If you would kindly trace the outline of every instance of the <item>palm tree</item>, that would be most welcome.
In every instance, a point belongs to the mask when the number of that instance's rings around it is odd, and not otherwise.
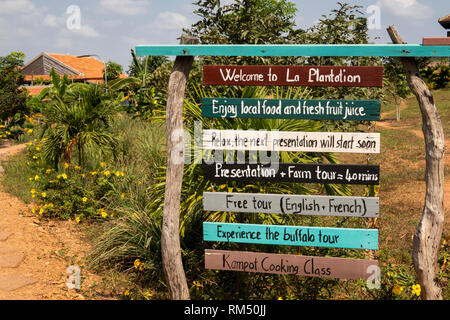
[[[53,163],[56,170],[61,159],[70,164],[74,147],[76,147],[78,152],[78,164],[84,168],[86,161],[85,157],[87,149],[96,147],[98,151],[104,153],[108,151],[114,152],[114,148],[116,144],[116,140],[109,130],[112,121],[118,110],[118,102],[113,100],[104,93],[99,85],[93,85],[82,83],[76,83],[68,86],[63,90],[56,90],[55,94],[50,94],[51,100],[43,106],[42,111],[44,118],[43,130],[41,136],[43,138],[43,149],[44,157],[48,162]]]

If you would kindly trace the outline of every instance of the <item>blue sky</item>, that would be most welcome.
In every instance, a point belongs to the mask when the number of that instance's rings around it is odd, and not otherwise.
[[[131,59],[130,51],[135,45],[150,44],[176,44],[182,28],[189,26],[199,18],[192,13],[196,7],[191,3],[195,0],[86,0],[80,1],[52,0],[0,0],[0,57],[12,51],[23,51],[26,55],[26,61],[30,60],[41,52],[79,54],[96,54],[107,60],[118,62],[127,70]],[[373,42],[378,43],[390,42],[385,29],[391,24],[395,24],[405,41],[409,43],[421,43],[423,36],[445,36],[445,31],[437,22],[438,18],[450,13],[450,0],[387,0],[341,1],[361,5],[364,12],[372,5],[376,5],[380,10],[380,28],[371,30],[370,34]],[[296,21],[299,28],[307,28],[313,25],[322,15],[330,13],[332,9],[337,7],[337,0],[310,1],[306,0],[291,0],[297,7]],[[73,4],[80,9],[79,21],[75,11],[67,11]],[[223,4],[234,0],[222,0]]]

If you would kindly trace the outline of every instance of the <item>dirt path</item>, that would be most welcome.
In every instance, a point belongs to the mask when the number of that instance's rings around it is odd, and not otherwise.
[[[413,186],[410,184],[398,186],[398,188],[385,198],[390,199],[395,202],[397,206],[408,206],[414,203],[416,207],[422,207],[426,189],[425,182],[419,181],[415,181]],[[381,114],[381,121],[376,122],[376,126],[388,129],[399,129],[407,131],[413,134],[421,140],[424,141],[423,131],[412,128],[404,124],[400,119],[400,123],[395,120],[395,110],[392,111]],[[445,215],[448,217],[450,213],[450,177],[445,175],[444,184],[444,203]],[[444,166],[446,167],[450,166],[450,138],[445,136],[444,147],[445,145],[444,162]],[[449,219],[446,219],[444,226],[444,232],[448,238],[450,229],[450,223]],[[415,164],[411,162],[412,167],[419,165],[425,169],[425,159]],[[407,104],[402,100],[400,107],[400,111],[406,108]],[[396,197],[395,194],[402,194],[402,197]],[[407,194],[403,190],[408,190]]]
[[[382,121],[377,122],[376,126],[382,127],[390,129],[400,128],[409,132],[413,134],[417,137],[423,141],[424,139],[423,132],[420,130],[409,128],[404,126],[398,127],[399,126],[393,127],[393,124],[397,122],[396,120],[386,120],[391,113],[385,113],[381,115]],[[450,208],[450,178],[446,178],[444,181],[444,205],[447,212]],[[450,166],[450,138],[446,137],[444,144],[445,148],[444,159],[444,166]],[[407,106],[403,99],[400,108],[402,110]],[[423,166],[425,167],[425,162],[423,162]]]
[[[70,221],[47,221],[39,219],[31,213],[31,208],[17,198],[5,192],[0,184],[0,299],[5,300],[63,300],[98,299],[98,285],[102,281],[101,277],[85,271],[83,259],[89,250],[89,245],[82,240],[83,236],[75,223]],[[66,269],[71,265],[77,265],[81,271],[81,290],[69,289],[66,283],[69,276]],[[26,145],[17,145],[0,149],[0,175],[3,174],[2,162],[12,155],[22,151]],[[99,297],[103,299],[107,297]]]

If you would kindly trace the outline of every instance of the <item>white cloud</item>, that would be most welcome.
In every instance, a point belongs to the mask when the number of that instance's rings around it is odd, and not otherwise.
[[[416,0],[379,0],[377,3],[378,6],[387,10],[394,15],[400,17],[404,17],[418,19],[428,19],[432,17],[433,9],[426,5],[421,4]]]
[[[164,12],[158,14],[158,15],[155,21],[154,20],[154,25],[159,28],[165,30],[180,30],[189,26],[190,25],[188,20],[185,16],[175,12],[168,11],[164,11]]]
[[[145,0],[100,0],[100,6],[105,9],[112,11],[119,14],[128,15],[135,15],[147,13],[146,12],[149,5],[149,1]]]
[[[126,36],[120,36],[121,40],[128,44],[132,46],[149,44],[149,41],[145,38],[138,38]]]
[[[43,25],[49,27],[60,27],[63,25],[64,21],[64,19],[51,14],[47,14],[42,21]]]
[[[0,14],[14,14],[27,13],[31,13],[35,10],[35,6],[28,0],[7,0],[5,1],[0,1]]]
[[[90,26],[86,24],[82,24],[80,28],[78,29],[75,28],[70,30],[64,26],[59,34],[59,36],[63,37],[64,38],[71,38],[74,36],[79,36],[83,38],[91,38],[91,39],[100,37],[102,35]]]
[[[68,38],[59,38],[56,40],[56,44],[57,48],[64,48],[62,49],[71,48],[72,46],[72,40]]]

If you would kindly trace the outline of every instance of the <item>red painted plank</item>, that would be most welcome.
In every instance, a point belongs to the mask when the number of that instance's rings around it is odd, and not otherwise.
[[[253,272],[260,273],[283,274],[329,278],[352,279],[367,279],[374,276],[374,266],[378,267],[378,262],[374,260],[357,259],[311,256],[261,253],[238,251],[215,250],[205,249],[205,268],[217,270]]]
[[[204,66],[203,71],[204,76],[203,81],[203,85],[233,85],[268,86],[323,86],[346,87],[382,87],[383,73],[383,67],[379,66]]]
[[[425,46],[445,45],[450,45],[450,37],[424,37],[423,39],[423,43],[421,43]]]

